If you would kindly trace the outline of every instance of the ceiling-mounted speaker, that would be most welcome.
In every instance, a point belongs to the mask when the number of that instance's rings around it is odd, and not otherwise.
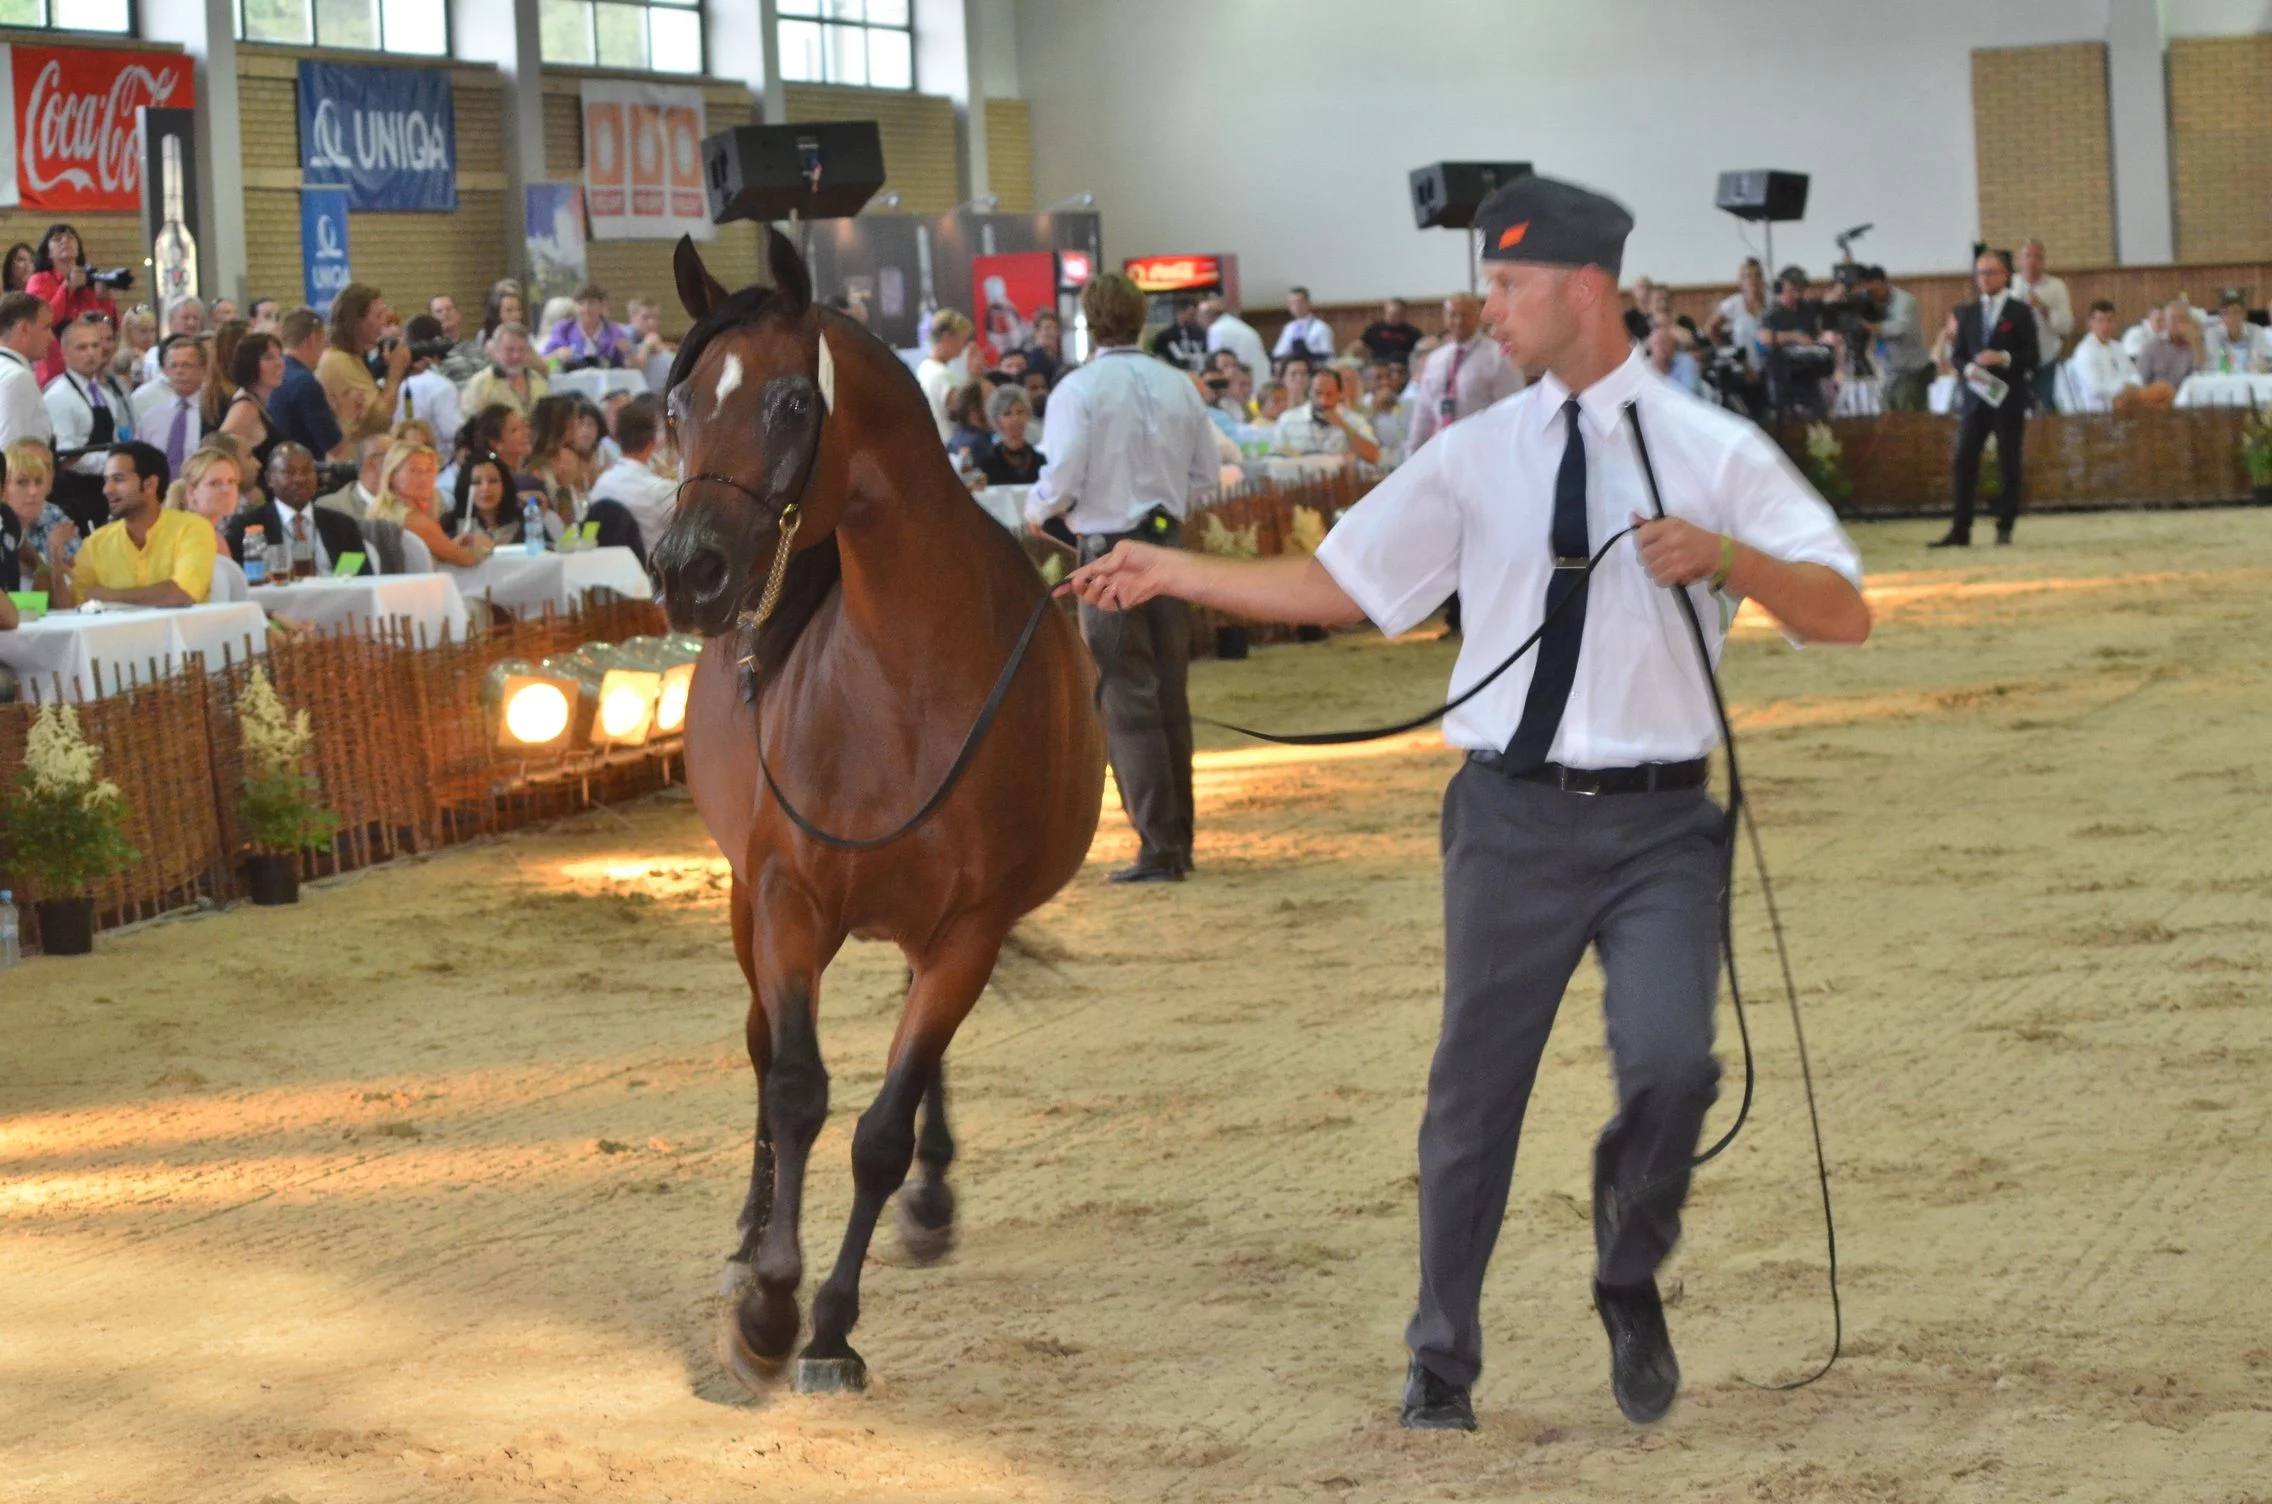
[[[884,183],[884,164],[877,122],[859,121],[793,125],[739,127],[707,137],[702,144],[705,188],[711,220],[720,223],[736,220],[777,221],[795,215],[806,220],[852,217]]]
[[[1776,170],[1759,169],[1722,172],[1718,178],[1717,208],[1751,221],[1790,222],[1803,220],[1810,181],[1806,174]]]
[[[1438,162],[1412,171],[1408,176],[1416,227],[1469,228],[1480,205],[1497,187],[1532,173],[1530,163]]]

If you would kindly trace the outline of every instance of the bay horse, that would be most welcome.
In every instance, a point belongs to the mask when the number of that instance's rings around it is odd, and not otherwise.
[[[853,318],[814,304],[808,270],[791,242],[767,229],[771,284],[728,294],[686,238],[675,249],[676,290],[694,323],[671,368],[665,415],[686,477],[653,565],[672,628],[704,635],[684,728],[687,777],[700,817],[730,863],[733,946],[752,993],[745,1038],[760,1090],[752,1171],[727,1277],[722,1351],[737,1376],[753,1388],[781,1372],[800,1329],[800,1205],[809,1154],[830,1106],[817,1029],[821,976],[848,936],[893,941],[907,958],[910,979],[882,1086],[852,1136],[853,1206],[836,1264],[817,1291],[793,1386],[808,1391],[863,1389],[867,1370],[847,1338],[858,1317],[861,1266],[885,1201],[921,1166],[899,1201],[897,1227],[911,1256],[930,1263],[950,1246],[954,1212],[942,1056],[989,979],[1010,929],[1080,871],[1099,818],[1105,753],[1090,655],[1015,538],[975,503],[950,464],[924,397],[903,362]]]

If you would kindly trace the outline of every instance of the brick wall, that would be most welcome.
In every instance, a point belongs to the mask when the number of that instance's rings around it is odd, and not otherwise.
[[[1971,53],[1980,233],[1990,244],[2015,247],[2030,236],[2044,240],[2052,263],[2103,265],[2114,260],[2113,211],[2106,49],[2100,42],[1978,50]]]
[[[2272,178],[2272,34],[2230,37],[2173,39],[2166,48],[2177,250],[2181,260],[2272,259],[2272,199],[2264,190]]]
[[[787,118],[790,123],[859,120],[877,120],[886,174],[885,190],[901,194],[900,213],[936,215],[951,211],[961,199],[953,101],[944,98],[897,91],[805,84],[785,85]]]
[[[985,100],[983,113],[990,191],[998,196],[1000,213],[1030,213],[1036,208],[1033,182],[1029,103],[1021,99],[989,99]]]

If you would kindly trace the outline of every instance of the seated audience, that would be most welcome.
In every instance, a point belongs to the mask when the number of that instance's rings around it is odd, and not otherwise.
[[[462,419],[458,389],[441,368],[441,358],[419,354],[419,349],[434,349],[448,340],[438,319],[429,313],[415,316],[406,323],[403,336],[413,352],[399,393],[392,421],[396,425],[415,417],[429,423],[440,451],[448,452],[454,447],[455,435]]]
[[[2189,304],[2181,298],[2166,305],[2161,333],[2146,342],[2136,359],[2136,367],[2142,383],[2149,389],[2157,387],[2177,388],[2202,365],[2201,337]]]
[[[608,319],[606,292],[595,284],[586,284],[574,294],[573,314],[550,328],[540,352],[556,372],[593,368],[619,369],[630,365],[637,342],[631,330]]]
[[[204,398],[207,373],[207,352],[202,342],[194,336],[169,336],[163,347],[163,379],[141,387],[131,397],[134,431],[165,454],[170,473],[177,472],[210,429],[204,415]]]
[[[616,415],[615,442],[621,452],[622,460],[607,468],[591,488],[591,498],[595,511],[604,501],[624,506],[638,527],[643,551],[650,555],[670,525],[674,513],[678,488],[674,482],[656,473],[650,466],[664,433],[661,400],[649,393],[630,400]]]
[[[584,518],[589,481],[582,454],[575,447],[573,429],[580,415],[579,399],[572,394],[553,394],[539,400],[529,419],[531,449],[526,461],[526,473],[541,485],[543,505],[559,516],[564,527],[574,527]]]
[[[254,298],[248,306],[247,315],[252,331],[272,335],[280,334],[282,310],[275,299],[263,296]]]
[[[390,446],[381,462],[378,495],[369,511],[368,522],[394,523],[425,544],[436,563],[466,568],[478,566],[494,549],[490,539],[478,532],[453,540],[446,532],[437,514],[435,487],[440,468],[437,453],[427,446],[398,442]]]
[[[1289,406],[1298,406],[1308,402],[1314,367],[1323,361],[1314,362],[1308,355],[1296,354],[1285,359],[1280,363],[1279,376],[1287,388]]]
[[[628,301],[629,328],[633,341],[629,362],[636,367],[643,367],[649,361],[658,357],[669,357],[675,354],[675,347],[661,337],[660,328],[662,305],[655,298],[635,297]]]
[[[240,320],[240,312],[234,300],[224,297],[219,297],[212,300],[208,312],[209,323],[216,329],[228,322]]]
[[[239,440],[246,448],[256,471],[264,470],[268,459],[286,438],[267,405],[281,388],[287,370],[286,358],[277,339],[269,334],[248,331],[238,342],[231,360],[231,378],[234,388],[217,429]]]
[[[2144,386],[2134,361],[2114,337],[2116,322],[2114,304],[2102,299],[2090,304],[2086,330],[2066,359],[2059,388],[2061,412],[2088,413],[2112,411],[2122,393]]]
[[[972,380],[968,357],[973,331],[970,321],[954,309],[939,309],[931,315],[928,354],[916,369],[916,379],[927,400],[943,443],[952,439],[955,425],[949,409],[953,394]]]
[[[454,538],[465,540],[477,535],[487,537],[493,545],[521,544],[524,513],[514,488],[512,473],[495,454],[485,453],[468,457],[459,464],[445,528]],[[546,511],[543,516],[548,542],[556,540],[563,529],[557,516]]]
[[[1402,363],[1390,361],[1374,365],[1369,372],[1369,397],[1365,413],[1380,446],[1383,466],[1393,466],[1403,460],[1409,425],[1408,404],[1403,394],[1409,380]]]
[[[1667,328],[1671,331],[1677,350],[1692,351],[1704,342],[1692,319],[1686,315],[1676,315],[1672,308],[1670,287],[1651,283],[1646,308],[1650,328]]]
[[[1173,320],[1154,335],[1148,346],[1150,353],[1168,363],[1194,373],[1204,369],[1207,355],[1206,336],[1198,321],[1198,300],[1188,295],[1181,295],[1175,299]]]
[[[1748,355],[1754,347],[1758,326],[1767,309],[1768,299],[1763,265],[1757,257],[1746,257],[1739,268],[1739,289],[1721,300],[1707,326],[1707,336],[1714,342],[1730,345]]]
[[[2238,291],[2228,291],[2220,302],[2217,320],[2207,326],[2204,368],[2221,374],[2259,373],[2272,369],[2272,330],[2249,321],[2246,297]]]
[[[439,324],[443,337],[451,342],[451,350],[435,367],[452,385],[461,387],[488,363],[481,337],[463,327],[462,317],[453,297],[447,294],[436,294],[430,298],[427,311]]]
[[[1422,331],[1409,321],[1406,302],[1400,298],[1391,298],[1384,301],[1381,318],[1366,326],[1359,338],[1371,360],[1380,363],[1406,364],[1411,359],[1413,351],[1422,337]]]
[[[0,530],[7,538],[0,546],[0,572],[12,572],[19,582],[0,589],[42,589],[51,537],[61,536],[66,551],[75,551],[79,534],[76,526],[62,508],[48,498],[54,475],[52,458],[46,446],[31,440],[19,440],[0,451],[0,474],[4,474],[4,509],[0,509]]]
[[[268,499],[260,508],[240,511],[223,528],[232,557],[242,565],[245,531],[260,525],[270,546],[289,542],[297,552],[303,544],[312,549],[315,574],[327,578],[333,576],[341,559],[352,553],[365,556],[356,574],[371,575],[379,572],[355,519],[344,512],[317,503],[318,475],[314,456],[304,447],[285,440],[271,454],[263,476]]]
[[[967,478],[980,474],[984,454],[992,445],[993,437],[986,420],[987,389],[983,384],[973,382],[961,385],[951,394],[947,411],[952,426],[946,441],[948,454],[957,471]]]
[[[2144,318],[2124,332],[2122,343],[2123,350],[2135,362],[2147,342],[2162,333],[2165,327],[2166,311],[2163,305],[2156,304],[2149,307]]]
[[[1051,382],[1049,376],[1041,370],[1029,368],[1020,379],[1027,396],[1036,420],[1041,421],[1045,416]]]
[[[246,321],[239,319],[216,324],[212,334],[203,340],[206,356],[206,382],[200,397],[200,415],[206,430],[211,431],[219,427],[238,388],[228,375],[237,348],[250,327]]]
[[[1026,485],[1034,482],[1046,457],[1027,440],[1034,417],[1022,387],[1008,386],[996,390],[986,399],[985,416],[993,429],[993,438],[979,458],[979,468],[987,485]]]
[[[203,301],[194,297],[187,297],[176,301],[166,309],[162,331],[154,331],[152,343],[143,350],[138,374],[133,378],[135,386],[163,379],[162,363],[165,342],[176,337],[201,339],[208,331]]]
[[[461,412],[474,412],[499,403],[526,417],[549,391],[548,377],[533,359],[526,330],[516,322],[500,324],[488,340],[491,364],[466,383],[461,393]]]
[[[1700,370],[1695,356],[1680,348],[1672,324],[1659,322],[1651,330],[1642,347],[1648,366],[1658,374],[1692,395],[1700,395]]]
[[[519,324],[525,330],[530,326],[524,290],[518,281],[507,278],[494,282],[487,296],[479,334],[485,364],[487,359],[487,348],[497,329],[506,323]]]
[[[216,447],[202,447],[193,453],[168,488],[165,505],[168,509],[196,513],[227,538],[226,525],[238,514],[242,487],[242,475],[237,458],[230,452]],[[232,541],[231,553],[237,552]]]
[[[1054,384],[1064,367],[1062,348],[1062,328],[1059,316],[1053,308],[1043,307],[1035,311],[1031,325],[1031,343],[1025,348],[1028,370],[1039,373],[1043,380],[1045,394],[1049,384]],[[1029,383],[1029,397],[1033,393]]]
[[[285,357],[284,373],[276,391],[268,399],[269,412],[284,437],[305,447],[322,459],[342,458],[353,441],[347,440],[314,373],[329,342],[324,319],[309,308],[299,307],[284,316],[278,337]]]
[[[367,520],[370,507],[377,499],[380,469],[386,453],[393,441],[389,435],[372,435],[357,441],[354,449],[357,471],[355,478],[337,489],[319,497],[316,504],[322,508],[338,512],[357,522]]]
[[[1311,379],[1309,400],[1288,409],[1275,424],[1275,452],[1297,456],[1354,454],[1367,463],[1380,464],[1381,452],[1375,435],[1362,416],[1342,403],[1342,372],[1330,366],[1316,372]]]
[[[145,381],[145,360],[158,341],[158,326],[156,315],[145,305],[137,305],[123,316],[118,325],[120,340],[112,354],[112,375],[121,386],[130,389]]]
[[[193,512],[165,510],[161,500],[172,475],[164,454],[147,443],[132,441],[115,447],[105,462],[104,492],[113,520],[89,536],[73,558],[66,558],[61,529],[50,535],[51,605],[60,608],[91,601],[175,608],[203,603],[209,596],[219,542],[212,525]]]

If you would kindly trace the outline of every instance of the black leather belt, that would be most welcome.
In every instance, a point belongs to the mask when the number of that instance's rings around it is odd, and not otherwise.
[[[1081,535],[1079,541],[1079,558],[1082,563],[1090,562],[1110,552],[1119,541],[1129,540],[1174,547],[1180,540],[1180,525],[1170,512],[1156,508],[1145,516],[1134,529],[1122,532]]]
[[[1546,763],[1522,772],[1510,772],[1503,753],[1474,751],[1468,755],[1471,762],[1512,779],[1540,784],[1584,796],[1678,791],[1700,788],[1708,781],[1708,759],[1703,759],[1603,769],[1570,768],[1556,763]]]

